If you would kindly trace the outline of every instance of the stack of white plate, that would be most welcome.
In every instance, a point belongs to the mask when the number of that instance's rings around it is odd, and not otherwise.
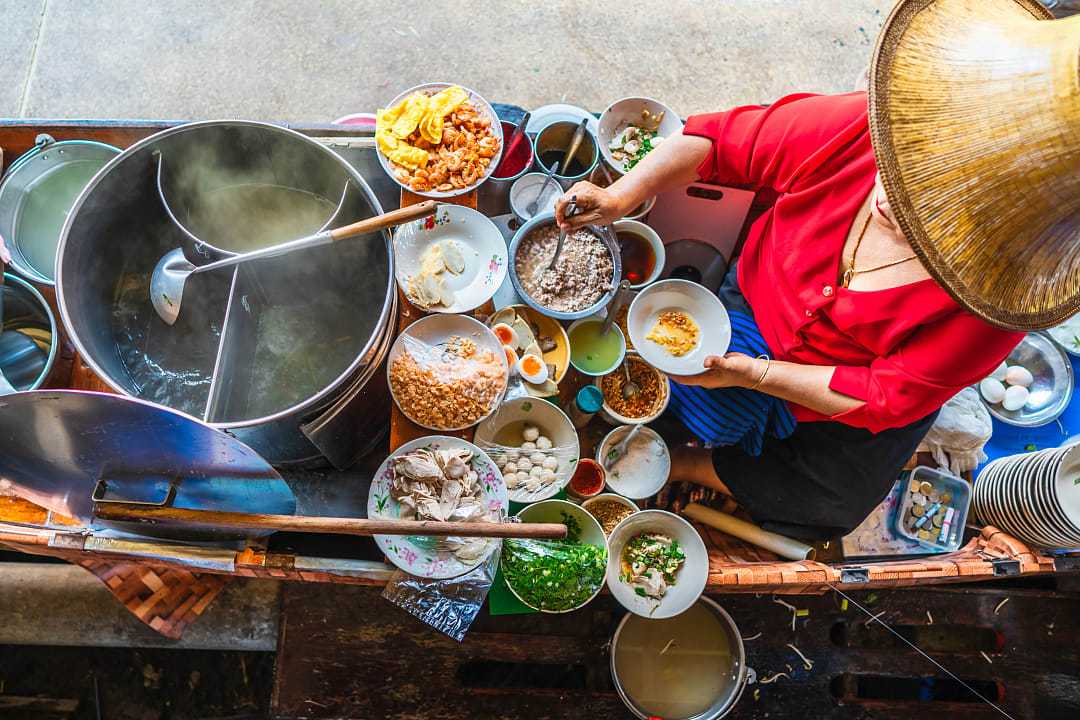
[[[979,475],[974,487],[973,506],[976,515],[983,521],[1030,543],[1049,548],[1080,548],[1080,446],[1072,445],[1001,458],[987,465]]]

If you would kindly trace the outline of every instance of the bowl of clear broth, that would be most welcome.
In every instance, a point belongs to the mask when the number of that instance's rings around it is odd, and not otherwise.
[[[612,224],[620,250],[622,265],[622,279],[629,280],[631,289],[641,289],[659,279],[665,264],[666,256],[663,242],[659,235],[650,226],[636,220],[624,219]]]

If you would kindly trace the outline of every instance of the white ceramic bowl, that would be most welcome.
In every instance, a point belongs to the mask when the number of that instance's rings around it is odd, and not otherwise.
[[[477,426],[474,441],[480,447],[486,449],[496,444],[495,439],[503,428],[513,423],[524,422],[536,426],[543,435],[551,439],[554,446],[569,448],[568,453],[560,453],[556,481],[535,493],[530,493],[522,486],[509,491],[510,500],[519,503],[531,503],[545,500],[555,495],[568,484],[576,467],[580,451],[579,439],[576,429],[562,410],[554,404],[538,398],[522,397],[507,401],[494,413]]]
[[[497,114],[488,102],[476,92],[466,87],[458,85],[464,89],[477,112],[491,121],[492,132],[499,142],[499,149],[481,177],[473,184],[459,189],[443,192],[433,190],[421,192],[413,190],[398,179],[388,158],[376,144],[377,156],[382,167],[389,177],[403,189],[418,195],[437,199],[458,196],[472,191],[485,182],[492,174],[498,165],[504,148],[504,140],[501,123]],[[394,107],[409,96],[418,91],[433,95],[457,83],[434,82],[416,86],[404,91],[388,103],[385,107]]]
[[[473,452],[472,468],[479,474],[483,490],[482,499],[501,521],[507,517],[509,505],[507,490],[497,466],[480,448],[460,438],[441,436],[426,436],[404,444],[387,457],[374,475],[369,491],[367,517],[374,519],[400,519],[401,507],[390,492],[393,476],[391,460],[414,450],[429,447],[433,449],[466,448]],[[441,539],[435,537],[374,535],[375,542],[387,558],[403,571],[423,578],[438,579],[452,578],[467,573],[482,564],[499,545],[498,539],[491,539],[483,556],[474,561],[464,562],[448,551],[440,549]]]
[[[643,289],[632,302],[627,319],[627,327],[634,347],[645,361],[669,375],[696,375],[704,371],[704,359],[710,356],[722,356],[727,352],[731,336],[731,325],[726,309],[716,295],[703,286],[687,280],[670,279],[657,282]],[[656,322],[659,314],[670,310],[679,310],[688,314],[698,326],[700,334],[697,346],[685,355],[675,357],[661,346],[646,338]]]
[[[536,216],[554,212],[556,202],[563,193],[562,188],[557,181],[553,179],[548,183],[548,176],[541,172],[529,172],[513,182],[509,192],[508,201],[512,212],[519,221],[526,222]],[[532,214],[528,214],[528,207],[533,201],[537,201],[537,211]],[[543,189],[546,182],[547,188]]]
[[[625,425],[646,424],[658,418],[666,409],[670,401],[670,380],[666,374],[655,368],[651,368],[660,376],[660,383],[661,395],[659,401],[651,412],[645,416],[634,418],[617,413],[608,402],[605,395],[600,414],[604,420],[614,425]],[[627,350],[625,356],[624,363],[633,358],[640,359],[640,354],[632,350]],[[595,378],[594,384],[602,389],[602,381],[605,376]],[[625,372],[620,364],[620,367],[608,374]]]
[[[653,270],[647,277],[640,281],[630,285],[631,289],[637,290],[641,289],[655,281],[660,277],[666,262],[666,255],[664,245],[661,238],[654,229],[642,222],[631,219],[625,219],[615,222],[612,227],[618,237],[619,232],[632,234],[646,241],[651,248],[655,259]]]
[[[458,205],[442,204],[433,216],[398,227],[394,233],[395,272],[399,288],[405,294],[409,278],[420,272],[420,259],[424,251],[433,244],[446,240],[456,241],[462,249],[465,261],[464,272],[455,275],[445,270],[441,275],[446,287],[453,291],[455,302],[449,307],[438,305],[425,310],[440,313],[465,313],[475,309],[492,298],[505,279],[507,272],[507,246],[499,229],[491,220],[476,210]]]
[[[659,510],[642,510],[626,518],[616,526],[608,540],[609,549],[607,575],[607,584],[614,597],[629,611],[644,617],[658,619],[673,617],[685,611],[695,603],[705,589],[709,570],[709,557],[704,542],[695,528],[683,518],[670,512]],[[664,534],[676,540],[686,556],[685,561],[676,574],[676,581],[659,601],[637,595],[629,585],[621,580],[621,556],[626,543],[638,535],[647,532]]]
[[[550,499],[532,504],[518,512],[516,516],[523,522],[542,523],[564,523],[563,513],[573,518],[580,524],[581,531],[579,542],[607,549],[607,540],[599,523],[593,516],[578,505],[564,500]],[[593,600],[604,586],[601,582],[596,590],[588,599],[574,607],[563,610],[544,610],[530,604],[519,595],[509,580],[507,585],[513,594],[523,603],[533,609],[544,613],[561,614],[579,609]]]
[[[386,379],[395,403],[404,415],[415,424],[428,429],[445,432],[458,431],[475,425],[487,418],[498,408],[506,391],[509,375],[509,369],[501,343],[491,330],[482,323],[469,316],[452,314],[437,314],[423,317],[410,325],[398,335],[389,353],[386,372]],[[491,407],[485,415],[475,421],[463,426],[451,428],[435,427],[421,422],[408,411],[399,400],[390,381],[390,377],[394,362],[405,352],[407,347],[415,341],[433,348],[443,345],[454,335],[473,340],[481,350],[491,350],[504,371],[502,388],[496,395]]]
[[[662,447],[667,461],[667,470],[652,477],[632,477],[619,471],[625,460],[613,466],[610,470],[605,467],[606,473],[605,485],[612,491],[628,498],[637,499],[645,499],[658,493],[666,484],[670,475],[671,461],[670,451],[666,443],[660,435],[647,426],[642,426],[638,434],[650,437]],[[633,426],[626,425],[616,428],[608,433],[597,447],[596,454],[596,461],[604,467],[607,454],[632,430]]]
[[[638,97],[627,97],[614,102],[606,108],[599,118],[598,134],[601,153],[605,161],[615,172],[623,175],[626,171],[622,164],[613,159],[609,145],[612,139],[627,126],[641,121],[643,109],[654,115],[663,112],[663,118],[658,129],[658,136],[666,138],[682,131],[683,124],[677,113],[659,101],[650,98]]]

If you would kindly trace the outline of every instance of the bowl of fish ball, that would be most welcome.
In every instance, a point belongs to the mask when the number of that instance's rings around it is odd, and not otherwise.
[[[628,97],[614,102],[604,110],[599,119],[598,132],[602,154],[609,167],[622,174],[630,170],[666,138],[681,133],[683,124],[679,116],[666,105],[654,99],[641,97]]]
[[[731,339],[731,324],[726,308],[712,291],[697,283],[679,279],[668,279],[651,284],[640,292],[631,304],[627,320],[628,331],[634,347],[647,363],[670,375],[697,375],[705,370],[704,362],[707,357],[725,355]]]
[[[565,240],[562,252],[554,268],[548,268],[557,246],[559,230],[553,213],[543,213],[526,222],[515,232],[509,247],[510,264],[509,271],[514,290],[530,307],[547,316],[562,320],[577,320],[595,314],[607,305],[616,290],[621,274],[621,258],[615,236],[609,227],[587,225],[570,232]]]
[[[494,412],[506,391],[509,374],[507,358],[495,334],[482,323],[466,315],[436,314],[421,318],[402,331],[391,348],[387,365],[387,378],[393,399],[403,414],[415,424],[431,430],[455,431],[474,426]]]
[[[531,608],[546,613],[565,613],[581,608],[597,596],[604,585],[608,558],[606,537],[598,521],[580,506],[564,500],[549,499],[529,505],[515,516],[523,522],[540,523],[564,523],[569,533],[565,540],[555,541],[533,540],[506,540],[503,545],[501,567],[509,589],[522,602]]]
[[[1074,373],[1068,356],[1061,346],[1047,332],[1032,332],[1027,334],[995,371],[979,383],[978,390],[991,415],[1006,424],[1023,427],[1036,427],[1048,424],[1059,417],[1070,404],[1074,387]]]
[[[609,490],[631,499],[646,499],[658,493],[666,484],[670,474],[671,463],[670,452],[664,439],[647,425],[619,426],[605,436],[597,447],[596,454],[597,461],[606,469],[605,482]],[[624,447],[619,445],[629,437],[629,441]],[[636,429],[636,433],[632,438],[628,435]]]
[[[609,536],[617,525],[628,516],[639,511],[638,506],[631,500],[615,493],[603,493],[583,501],[581,506],[596,518],[605,534]]]
[[[537,398],[521,397],[507,401],[491,416],[480,423],[476,430],[474,440],[494,461],[502,473],[508,487],[511,500],[518,503],[531,503],[548,499],[563,489],[571,479],[579,457],[580,448],[578,435],[569,418],[554,404]]]
[[[450,204],[441,204],[435,215],[400,226],[394,231],[395,274],[400,289],[413,304],[426,311],[445,313],[465,313],[475,309],[492,298],[505,279],[507,262],[507,246],[499,229],[490,219],[474,209]]]
[[[649,618],[660,619],[676,616],[693,606],[705,589],[709,571],[709,556],[701,536],[691,524],[678,515],[663,510],[642,510],[627,517],[616,526],[608,539],[608,561],[606,579],[609,590],[621,605],[634,614]]]
[[[426,83],[405,91],[377,112],[375,136],[378,159],[384,170],[401,188],[425,197],[440,198],[454,197],[473,190],[490,177],[499,163],[504,141],[501,123],[489,103],[472,90],[448,83]]]
[[[600,415],[613,425],[628,425],[648,423],[660,416],[666,409],[670,400],[670,381],[666,374],[645,362],[637,352],[628,351],[621,366],[612,372],[593,381],[602,390],[604,399]],[[638,389],[634,394],[626,394],[628,370],[631,383]]]

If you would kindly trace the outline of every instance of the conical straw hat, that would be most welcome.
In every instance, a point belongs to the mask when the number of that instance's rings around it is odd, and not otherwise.
[[[889,201],[904,233],[929,272],[962,305],[995,325],[1024,331],[1052,326],[1080,311],[1080,16],[1056,21],[1036,0],[901,0],[888,18],[876,45],[870,80],[869,117],[875,155]]]

